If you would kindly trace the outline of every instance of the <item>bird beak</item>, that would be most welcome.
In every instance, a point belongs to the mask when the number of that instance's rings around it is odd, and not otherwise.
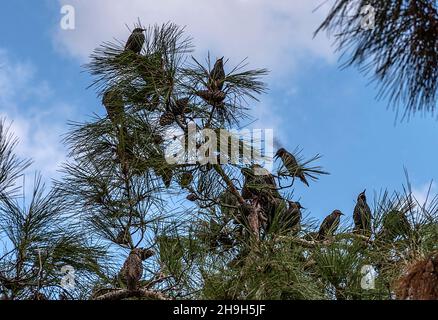
[[[364,195],[366,192],[366,188],[363,192]]]

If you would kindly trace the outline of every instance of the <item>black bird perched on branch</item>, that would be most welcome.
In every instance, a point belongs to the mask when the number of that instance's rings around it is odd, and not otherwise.
[[[131,251],[124,264],[120,272],[122,278],[126,283],[128,290],[132,291],[138,289],[138,284],[142,277],[143,273],[143,267],[142,263],[144,254],[142,249],[136,248]]]
[[[142,33],[146,30],[142,28],[135,28],[132,33],[128,39],[126,44],[125,47],[125,51],[132,51],[137,54],[140,54],[141,51],[145,41],[145,35]]]
[[[287,206],[286,202],[282,199],[273,175],[267,170],[263,168],[258,164],[254,164],[249,168],[242,169],[242,173],[245,179],[242,191],[242,197],[246,200],[256,201],[259,205],[264,215],[265,220],[263,224],[268,231],[271,227],[272,223],[275,219],[276,215],[285,210],[286,210]]]
[[[275,158],[281,158],[282,161],[287,170],[292,177],[298,177],[305,185],[309,186],[309,184],[300,165],[298,163],[294,155],[289,152],[285,149],[284,148],[280,148],[277,152],[275,156]]]
[[[243,188],[242,189],[242,197],[247,200],[253,198],[254,196],[264,198],[262,197],[275,198],[281,198],[273,175],[259,165],[255,164],[249,168],[243,168],[241,171],[245,179]]]
[[[215,64],[213,68],[210,72],[210,76],[208,86],[211,89],[215,91],[217,90],[221,91],[223,89],[225,77],[224,65],[223,61],[224,57],[218,59]]]
[[[365,190],[361,193],[360,193],[357,199],[357,203],[354,209],[353,217],[354,221],[355,227],[354,231],[361,234],[371,235],[371,224],[372,216],[370,208],[367,203],[365,194],[366,190]]]
[[[334,233],[337,229],[340,223],[340,217],[345,214],[343,214],[340,210],[334,210],[330,215],[326,217],[320,227],[320,229],[318,235],[318,240],[325,240],[328,235],[333,235]]]
[[[287,201],[280,199],[275,199],[270,203],[275,204],[274,212],[271,212],[271,215],[267,217],[268,219],[268,231],[271,226],[273,221],[276,221],[279,230],[283,232],[290,232],[296,235],[301,229],[301,220],[302,216],[301,209],[304,209],[299,202]]]
[[[288,201],[288,208],[284,215],[283,220],[286,230],[295,233],[299,232],[301,229],[301,220],[302,216],[301,209],[304,209],[299,202]]]

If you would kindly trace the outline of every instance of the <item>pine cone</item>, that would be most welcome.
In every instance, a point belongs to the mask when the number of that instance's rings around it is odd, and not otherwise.
[[[123,246],[124,245],[130,245],[131,241],[131,235],[129,231],[121,230],[115,240],[116,243]]]
[[[190,102],[189,98],[183,98],[181,99],[180,99],[175,102],[176,104],[174,107],[174,112],[175,116],[184,114],[185,112],[186,114],[186,109],[188,108],[189,100]]]
[[[196,201],[197,199],[198,201],[198,196],[195,194],[190,194],[187,196],[187,200],[191,201],[192,202]]]
[[[222,91],[202,90],[197,92],[197,95],[203,99],[208,103],[213,105],[217,105],[222,103],[225,99],[226,98],[226,94]]]
[[[172,125],[175,121],[175,117],[172,113],[168,112],[166,113],[164,113],[160,118],[159,122],[160,126],[167,126]]]

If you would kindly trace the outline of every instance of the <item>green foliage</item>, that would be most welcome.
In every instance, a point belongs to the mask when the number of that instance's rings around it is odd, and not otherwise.
[[[257,176],[259,154],[254,154],[251,160],[238,163],[169,163],[165,157],[186,147],[190,122],[197,130],[210,129],[215,133],[239,128],[242,120],[248,118],[249,101],[255,101],[267,88],[261,78],[268,72],[264,69],[246,70],[244,62],[230,68],[225,58],[224,78],[217,80],[209,56],[205,65],[190,55],[194,46],[180,27],[170,23],[147,28],[144,47],[140,54],[124,50],[123,43],[106,43],[94,52],[87,67],[94,79],[92,86],[97,89],[108,116],[95,116],[85,123],[72,123],[64,141],[69,151],[69,158],[62,168],[63,176],[47,194],[38,177],[30,202],[20,205],[15,182],[28,164],[13,156],[14,141],[0,125],[0,236],[7,241],[5,252],[0,252],[0,294],[7,299],[35,298],[42,294],[51,299],[61,298],[60,293],[76,299],[311,299],[394,299],[394,284],[406,265],[437,250],[438,230],[437,223],[438,197],[424,204],[416,203],[410,190],[390,196],[385,192],[374,199],[372,236],[368,237],[353,232],[353,227],[344,222],[336,232],[323,240],[317,240],[318,224],[311,218],[299,214],[299,221],[290,221],[295,198],[292,191],[297,175],[279,162],[275,174]],[[292,153],[302,174],[314,180],[327,173],[315,162],[321,159],[319,155],[307,160],[296,150]],[[59,268],[66,265],[74,267],[77,273],[77,287],[72,291],[61,289]],[[362,289],[363,267],[368,265],[376,269],[377,277],[374,289]],[[249,139],[238,139],[239,160],[247,159],[244,151],[254,151]],[[124,272],[125,264],[140,275],[135,279],[138,290],[128,290],[128,273]],[[206,137],[197,135],[194,142],[198,150],[206,141]],[[229,152],[231,138],[216,141]],[[224,150],[217,150],[212,156],[221,157]],[[174,141],[182,141],[181,146],[172,149]],[[126,258],[139,251],[134,261]]]

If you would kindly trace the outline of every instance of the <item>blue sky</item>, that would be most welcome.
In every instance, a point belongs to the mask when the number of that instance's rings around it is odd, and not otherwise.
[[[331,175],[323,177],[309,188],[297,185],[295,194],[314,217],[322,218],[336,208],[351,216],[357,194],[366,188],[371,193],[385,188],[400,190],[405,180],[403,168],[407,167],[416,195],[422,198],[430,181],[438,178],[437,158],[438,154],[438,123],[434,117],[416,117],[408,122],[395,122],[395,112],[386,108],[386,101],[375,101],[376,89],[354,69],[340,70],[329,40],[324,35],[312,40],[312,34],[328,7],[312,12],[321,1],[298,0],[294,1],[231,0],[222,2],[194,0],[187,1],[167,0],[161,2],[133,0],[128,3],[114,0],[31,1],[27,0],[3,1],[0,16],[0,117],[6,116],[21,141],[18,151],[20,155],[34,158],[35,164],[29,172],[40,169],[47,180],[56,176],[59,166],[65,158],[65,151],[60,141],[67,128],[67,120],[78,121],[86,119],[93,113],[103,114],[103,109],[93,90],[85,90],[92,80],[81,66],[87,62],[87,57],[98,44],[113,38],[125,39],[129,35],[124,23],[131,25],[139,18],[146,24],[170,21],[187,26],[187,32],[194,37],[197,48],[195,55],[202,58],[209,49],[213,56],[225,55],[236,62],[248,56],[251,67],[267,67],[272,71],[267,80],[270,90],[254,107],[253,115],[259,119],[256,125],[260,128],[274,128],[276,136],[288,150],[299,146],[307,158],[319,152],[323,157],[319,162]],[[64,31],[59,27],[60,9],[63,4],[72,4],[76,9],[76,30]]]

